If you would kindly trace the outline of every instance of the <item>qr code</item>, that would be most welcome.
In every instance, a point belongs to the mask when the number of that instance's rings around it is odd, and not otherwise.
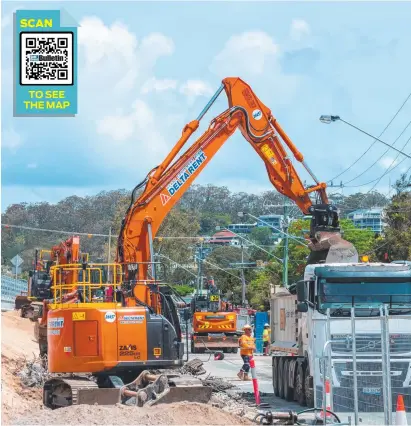
[[[22,32],[20,35],[20,85],[73,85],[73,32]]]

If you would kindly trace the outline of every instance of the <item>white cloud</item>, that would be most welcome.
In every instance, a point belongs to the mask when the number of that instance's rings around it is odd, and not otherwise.
[[[213,94],[213,90],[208,83],[201,80],[189,80],[182,84],[179,89],[180,93],[190,97],[207,96]]]
[[[272,38],[266,33],[262,31],[251,31],[240,34],[231,36],[225,44],[224,48],[217,55],[213,60],[210,67],[210,70],[221,77],[228,76],[235,76],[245,72],[258,75],[263,73],[266,60],[270,57],[275,57],[279,52],[279,47]]]
[[[13,127],[9,127],[11,128],[2,131],[1,138],[1,144],[3,148],[6,148],[13,152],[16,152],[17,148],[21,146],[23,143],[23,138],[18,132],[17,133]]]
[[[379,159],[379,163],[382,168],[387,169],[395,166],[398,164],[398,160],[395,159],[390,157],[383,157],[380,161]]]
[[[175,90],[177,86],[177,82],[176,80],[168,79],[157,79],[154,77],[152,77],[146,81],[142,86],[141,91],[141,93],[146,94],[152,92],[163,92],[169,90]]]
[[[309,25],[305,20],[301,19],[293,19],[291,24],[290,33],[291,38],[296,41],[300,41],[301,40],[305,37],[310,35],[311,34],[311,30]]]

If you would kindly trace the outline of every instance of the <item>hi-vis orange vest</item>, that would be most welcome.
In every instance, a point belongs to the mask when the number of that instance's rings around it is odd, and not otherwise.
[[[255,340],[253,337],[243,334],[239,339],[240,353],[241,355],[245,355],[252,356],[255,348]]]

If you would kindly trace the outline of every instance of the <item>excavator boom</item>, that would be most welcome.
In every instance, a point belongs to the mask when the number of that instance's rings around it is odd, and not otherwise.
[[[218,90],[197,118],[185,126],[181,137],[162,163],[148,174],[145,180],[134,189],[130,204],[123,221],[118,241],[117,262],[128,265],[126,273],[129,280],[143,281],[156,276],[148,277],[148,264],[155,263],[152,242],[164,218],[227,140],[238,129],[263,161],[270,181],[277,191],[294,201],[303,213],[311,216],[310,248],[311,254],[308,263],[330,260],[344,262],[358,260],[358,254],[353,246],[341,238],[337,209],[329,203],[326,191],[326,184],[318,180],[307,164],[302,153],[298,150],[272,114],[271,110],[256,96],[248,84],[239,78],[225,78]],[[190,137],[197,129],[201,120],[223,90],[227,95],[229,108],[212,120],[209,127],[179,158],[175,158]],[[296,160],[302,164],[315,182],[313,186],[305,188],[287,152],[286,147],[290,150]],[[134,296],[145,303],[149,303],[150,293],[146,286],[135,286]],[[316,195],[316,203],[312,202],[311,195]],[[139,268],[129,267],[139,263]],[[137,193],[142,188],[142,194]]]

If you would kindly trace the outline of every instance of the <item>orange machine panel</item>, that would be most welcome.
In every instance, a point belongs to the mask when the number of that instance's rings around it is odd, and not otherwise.
[[[95,304],[64,304],[59,308],[48,311],[47,320],[48,344],[48,368],[51,373],[88,372],[98,372],[114,368],[120,364],[124,367],[127,362],[143,362],[147,360],[147,331],[146,312],[144,307],[131,307],[125,308],[118,306],[114,303],[97,303]]]
[[[236,332],[237,324],[236,325],[237,314],[230,312],[219,312],[215,313],[211,312],[195,312],[194,315],[193,328],[195,332]]]
[[[73,353],[75,357],[82,356],[98,356],[99,349],[98,340],[98,321],[77,321],[73,322],[74,330],[74,342]]]

